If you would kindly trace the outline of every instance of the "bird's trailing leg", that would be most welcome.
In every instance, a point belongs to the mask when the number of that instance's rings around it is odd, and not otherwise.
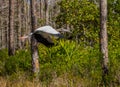
[[[29,37],[27,36],[23,36],[18,38],[23,42],[25,42],[23,41]]]
[[[31,36],[33,33],[28,34],[30,35],[25,35],[18,38],[23,41]]]

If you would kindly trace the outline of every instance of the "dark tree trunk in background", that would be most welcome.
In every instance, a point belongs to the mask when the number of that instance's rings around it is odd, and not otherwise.
[[[38,48],[37,44],[38,44],[35,38],[34,37],[33,35],[31,38],[31,50],[32,60],[33,72],[36,78],[37,76],[38,78],[39,70],[39,62],[38,58],[39,58],[38,52]],[[31,6],[30,4],[31,12],[31,32],[33,32],[36,28],[36,24],[35,13],[34,0],[30,0]]]
[[[45,6],[45,17],[46,25],[50,24],[49,23],[49,6],[48,8],[49,4],[48,6],[48,0],[44,0]]]
[[[9,56],[14,55],[14,50],[15,52],[14,45],[14,0],[9,0],[9,25],[8,23],[9,31],[9,41],[8,54],[11,55]]]
[[[0,17],[0,28],[1,26],[0,31],[0,49],[2,49],[2,24],[3,26],[2,21],[2,6],[3,2],[2,4],[3,1],[1,0],[0,3],[0,7],[1,5],[0,10],[1,8]]]
[[[21,21],[22,23],[21,18],[21,4],[20,2],[19,4],[20,0],[18,0],[18,25],[19,23],[18,30],[18,37],[21,37],[21,32],[22,34],[21,30],[22,26]],[[18,45],[21,50],[22,46],[21,40],[18,40]]]
[[[103,76],[103,80],[105,78],[108,73],[108,44],[107,37],[108,39],[107,34],[107,25],[106,27],[107,23],[107,0],[101,0],[100,3],[100,47],[102,62]]]
[[[0,24],[0,28],[1,26],[0,31],[0,49],[4,48],[3,47],[3,32],[4,28],[2,27],[4,27],[3,22],[4,22],[3,13],[4,15],[3,10],[5,9],[2,9],[3,0],[1,0],[0,3],[1,7],[0,8],[0,21],[1,19]]]

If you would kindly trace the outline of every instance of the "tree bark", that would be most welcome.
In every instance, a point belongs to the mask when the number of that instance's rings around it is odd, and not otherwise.
[[[103,72],[103,78],[105,78],[105,77],[108,73],[108,42],[107,37],[108,39],[107,34],[107,0],[101,0],[100,3],[100,47],[102,62],[101,60]]]
[[[0,12],[0,28],[1,26],[0,31],[0,49],[2,49],[2,24],[3,26],[2,21],[3,21],[2,18],[2,2],[4,1],[1,0],[0,3],[1,7],[0,8],[1,9]]]
[[[9,0],[9,25],[8,23],[9,31],[9,43],[8,52],[9,56],[14,55],[14,50],[15,52],[14,45],[14,0]]]
[[[45,17],[46,25],[50,24],[49,23],[49,9],[48,0],[44,0],[45,6]]]
[[[21,32],[22,26],[21,21],[22,23],[21,18],[21,3],[20,2],[22,1],[18,0],[18,25],[19,23],[18,30],[18,37],[21,37],[21,33],[23,32]],[[18,40],[18,45],[20,49],[22,49],[22,45],[21,40]]]
[[[32,60],[33,72],[36,78],[37,76],[38,78],[39,72],[39,62],[38,58],[39,58],[38,52],[38,48],[37,44],[38,44],[35,38],[34,37],[33,35],[31,38],[31,50]],[[30,6],[31,10],[31,32],[35,32],[34,31],[36,28],[36,24],[35,11],[34,4],[34,0],[30,0],[31,2],[31,6],[30,4],[31,8]]]

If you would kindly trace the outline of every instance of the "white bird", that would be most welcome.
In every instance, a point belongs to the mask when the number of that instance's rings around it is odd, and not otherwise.
[[[55,45],[54,44],[52,37],[52,36],[56,38],[63,38],[63,37],[60,32],[56,31],[55,29],[50,26],[45,26],[41,27],[37,29],[33,32],[26,36],[21,37],[19,38],[23,40],[33,35],[37,41],[43,44],[48,47]],[[68,32],[70,33],[70,31],[65,29],[59,29],[59,31]]]

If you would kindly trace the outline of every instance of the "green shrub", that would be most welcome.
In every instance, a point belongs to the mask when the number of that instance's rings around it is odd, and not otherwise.
[[[30,71],[31,69],[31,58],[30,51],[25,50],[27,51],[22,50],[20,51],[13,56],[10,56],[5,62],[5,72],[6,74],[10,74],[17,73],[19,71]]]

